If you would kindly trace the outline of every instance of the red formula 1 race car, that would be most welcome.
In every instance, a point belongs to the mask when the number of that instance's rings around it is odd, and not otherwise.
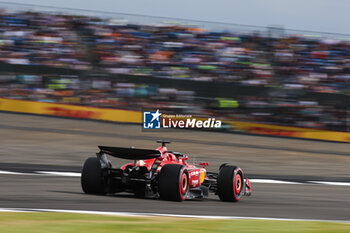
[[[168,151],[166,145],[169,141],[160,140],[156,141],[162,145],[155,150],[99,146],[100,151],[96,153],[97,157],[91,157],[86,160],[83,166],[81,178],[81,184],[84,192],[90,194],[102,194],[122,192],[129,192],[133,193],[138,197],[151,197],[155,198],[159,197],[164,200],[181,201],[188,199],[201,198],[208,197],[210,191],[219,196],[220,200],[234,202],[241,200],[242,196],[249,196],[251,193],[251,186],[248,178],[245,178],[242,169],[236,166],[221,165],[218,173],[208,172],[205,168],[209,163],[191,164],[187,162],[188,156],[178,152]],[[110,161],[108,160],[107,155],[135,161],[126,164],[119,168],[113,168]]]

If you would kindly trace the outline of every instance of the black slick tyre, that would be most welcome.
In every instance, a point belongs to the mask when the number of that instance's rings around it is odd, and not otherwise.
[[[242,169],[236,166],[222,166],[220,169],[217,180],[217,193],[221,201],[230,202],[235,202],[240,201],[244,193],[245,188],[244,181],[244,175]]]
[[[87,159],[86,159],[84,163],[81,175],[81,185],[84,192],[88,194],[95,194],[102,195],[106,194],[106,184],[105,180],[103,176],[103,171],[101,167],[100,161],[96,158],[95,157],[91,157]]]
[[[188,194],[189,188],[189,175],[187,170],[184,165],[172,164],[168,164],[163,166],[161,170],[159,175],[158,186],[158,191],[161,199],[165,200],[176,201],[181,201],[186,200]]]

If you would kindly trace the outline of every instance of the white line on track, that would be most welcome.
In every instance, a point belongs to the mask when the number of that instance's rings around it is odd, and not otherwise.
[[[343,223],[350,224],[350,221],[340,220],[333,220],[311,219],[305,219],[283,218],[277,218],[257,217],[253,217],[231,216],[219,216],[197,215],[183,215],[177,214],[155,213],[147,213],[125,212],[117,212],[99,211],[77,210],[73,210],[51,209],[41,209],[19,208],[0,208],[0,212],[50,212],[63,213],[86,214],[104,215],[115,216],[138,217],[165,217],[186,218],[209,219],[226,220],[224,219],[230,220],[228,219],[235,220],[262,220],[285,221],[299,221],[322,222],[330,222]]]
[[[38,175],[42,175],[44,174],[39,174],[31,172],[25,173],[27,172],[16,172],[8,171],[0,170],[0,175],[21,175],[30,176],[34,175],[34,176]]]
[[[9,208],[0,208],[0,212],[33,212],[35,211],[28,210],[24,210]]]
[[[37,171],[25,173],[26,172],[16,172],[6,171],[0,170],[0,175],[23,175],[46,176],[58,176],[75,177],[80,177],[81,175],[81,173],[73,172],[63,172],[45,171]]]
[[[60,176],[75,177],[80,177],[81,175],[81,173],[73,172],[61,172],[45,171],[35,171],[36,173],[41,174],[47,175]]]
[[[284,181],[280,180],[266,179],[250,179],[248,180],[252,183],[257,183],[272,184],[304,184],[302,183],[296,182]]]
[[[8,171],[4,171],[0,170],[0,174],[13,175],[26,175],[26,173],[12,172]]]
[[[350,182],[335,182],[319,181],[309,181],[307,182],[318,184],[332,185],[341,186],[350,186]]]

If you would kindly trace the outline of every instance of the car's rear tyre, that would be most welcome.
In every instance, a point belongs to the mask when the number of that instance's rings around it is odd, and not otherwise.
[[[244,193],[245,186],[244,181],[244,175],[242,169],[236,166],[222,166],[220,169],[217,180],[217,193],[221,201],[234,202],[235,202],[239,201],[242,197]]]
[[[99,159],[94,157],[89,157],[91,158],[86,159],[84,163],[81,175],[81,183],[83,191],[88,194],[95,194],[102,195],[106,194],[107,189],[106,188],[106,183],[105,178],[103,175],[103,171]]]
[[[166,200],[177,201],[181,201],[186,200],[188,194],[189,188],[189,175],[187,170],[184,165],[172,164],[168,164],[163,166],[161,170],[159,175],[158,186],[158,191],[161,199]]]

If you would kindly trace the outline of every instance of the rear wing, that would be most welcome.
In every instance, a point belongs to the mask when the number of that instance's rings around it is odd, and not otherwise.
[[[98,146],[100,150],[100,152],[116,157],[124,159],[136,160],[140,160],[151,159],[161,157],[161,152],[157,150],[143,149],[126,148],[118,147]]]

